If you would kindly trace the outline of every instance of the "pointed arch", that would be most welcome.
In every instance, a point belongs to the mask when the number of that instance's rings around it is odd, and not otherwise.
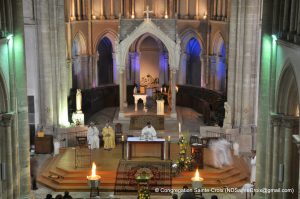
[[[207,54],[205,53],[206,51],[206,46],[204,44],[203,39],[201,35],[195,31],[191,29],[188,29],[184,31],[180,34],[181,42],[181,49],[186,49],[188,44],[190,40],[194,38],[195,39],[197,40],[200,45],[203,54]]]
[[[215,55],[219,55],[226,56],[226,52],[225,43],[224,37],[223,37],[221,32],[217,32],[214,34],[213,41],[213,49],[212,47],[213,52],[211,52]]]
[[[169,63],[170,67],[172,67],[176,69],[178,69],[179,65],[180,53],[180,42],[178,37],[177,43],[174,41],[150,20],[145,20],[142,24],[137,27],[130,35],[118,44],[117,51],[118,51],[117,64],[120,68],[124,68],[130,47],[135,41],[143,35],[145,34],[149,34],[159,39],[166,47],[168,51],[170,59],[169,58]]]
[[[276,112],[281,113],[287,115],[291,115],[295,116],[297,111],[297,109],[299,106],[299,90],[296,77],[293,65],[291,64],[290,60],[287,60],[280,74],[276,94],[276,100],[277,100],[276,104],[277,104],[276,108]]]
[[[87,43],[85,38],[82,32],[80,31],[79,31],[75,34],[72,44],[72,56],[82,55],[86,55],[87,53]]]
[[[115,44],[118,39],[118,35],[114,30],[107,28],[109,29],[106,29],[96,37],[93,47],[93,52],[96,53],[98,49],[98,46],[103,38],[105,38],[105,37],[109,39],[112,44],[113,52],[115,52]]]

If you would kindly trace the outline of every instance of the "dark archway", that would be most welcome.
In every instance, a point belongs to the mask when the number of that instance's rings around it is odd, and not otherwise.
[[[187,57],[186,70],[186,84],[194,85],[197,86],[201,86],[201,63],[200,61],[201,47],[197,39],[193,38],[189,40],[189,41],[186,48]]]
[[[102,85],[111,84],[113,83],[113,58],[112,56],[113,50],[111,41],[106,37],[104,37],[100,42],[97,49],[99,55],[99,59],[97,64],[98,70],[98,85]]]

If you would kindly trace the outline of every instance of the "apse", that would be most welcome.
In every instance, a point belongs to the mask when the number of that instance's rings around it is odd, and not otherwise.
[[[98,69],[98,85],[103,85],[112,84],[113,82],[113,61],[112,52],[113,52],[112,48],[112,44],[110,40],[106,37],[104,37],[100,42],[97,49],[98,51],[99,57],[97,65]]]
[[[155,39],[149,36],[142,41],[142,42],[140,46],[141,58],[140,65],[141,63],[140,75],[141,81],[143,78],[147,78],[148,75],[151,75],[154,79],[159,78],[159,49],[158,44],[155,40]]]
[[[200,61],[201,47],[198,41],[194,38],[192,38],[188,43],[186,49],[187,56],[186,71],[186,84],[194,85],[197,86],[201,86],[201,63]]]

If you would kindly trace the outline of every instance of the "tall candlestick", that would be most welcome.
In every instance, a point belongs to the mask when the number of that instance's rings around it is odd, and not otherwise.
[[[168,136],[168,140],[170,143],[171,137],[171,136]]]
[[[122,134],[121,141],[124,142],[124,136]]]
[[[181,123],[179,121],[179,133],[181,133]]]

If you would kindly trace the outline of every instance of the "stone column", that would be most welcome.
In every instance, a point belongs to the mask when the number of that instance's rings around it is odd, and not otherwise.
[[[220,91],[220,80],[218,74],[220,69],[219,66],[221,60],[219,56],[216,56],[215,68],[214,73],[214,88],[216,91]]]
[[[105,0],[100,0],[100,14],[99,18],[101,19],[105,19],[104,14],[103,1]]]
[[[186,13],[184,17],[186,19],[190,18],[189,17],[189,0],[185,0],[186,6],[185,4],[186,8]]]
[[[124,0],[120,0],[120,17],[122,18],[124,15]]]
[[[213,0],[213,19],[217,19],[217,1],[219,0]]]
[[[184,52],[182,52],[181,55],[181,64],[180,64],[181,66],[179,71],[179,75],[178,75],[179,77],[178,82],[181,86],[182,85],[186,84],[186,70],[187,54]]]
[[[123,76],[124,72],[124,68],[120,68],[118,69],[119,75],[119,118],[123,118],[124,116],[124,91],[123,86],[124,80],[123,81],[124,74]]]
[[[114,51],[112,58],[113,56],[113,72],[114,84],[119,84],[119,80],[120,82],[119,78],[117,66],[116,62],[117,64],[116,59],[116,54]],[[98,76],[98,71],[97,74]]]
[[[279,164],[278,166],[279,160],[279,142],[280,130],[281,122],[282,122],[280,117],[278,117],[272,119],[273,129],[273,154],[272,171],[272,188],[278,188],[278,180]],[[274,193],[272,193],[272,198],[276,198],[276,194]]]
[[[86,10],[86,5],[85,0],[82,0],[82,10],[81,8],[82,12],[82,18],[83,20],[87,19]]]
[[[164,76],[165,72],[165,62],[164,64],[165,60],[165,57],[164,52],[161,52],[159,62],[160,67],[159,76],[159,83],[161,87],[162,85],[168,83],[164,81],[166,80],[165,78],[165,74]]]
[[[222,0],[222,20],[224,20],[225,21],[227,17],[226,9],[227,5],[227,4],[226,0]]]
[[[214,90],[215,88],[215,83],[216,65],[217,57],[215,56],[210,56],[210,64],[209,77],[208,75],[209,81],[209,89]]]
[[[217,14],[218,20],[221,20],[223,16],[222,15],[222,1],[224,0],[218,0],[217,10]]]
[[[196,11],[196,13],[194,18],[197,19],[201,18],[200,17],[199,10],[199,0],[195,0],[196,2],[195,1],[196,6],[195,4],[196,8],[195,9]]]
[[[124,107],[127,107],[127,80],[126,73],[126,69],[124,69],[123,76],[123,96],[124,94],[123,101]]]
[[[283,27],[284,37],[285,37],[287,32],[289,32],[289,23],[290,25],[289,21],[290,9],[289,11],[290,3],[291,0],[285,0],[284,7],[283,23]]]
[[[131,17],[132,19],[135,18],[135,0],[130,1],[132,2],[131,9]]]
[[[296,120],[296,121],[290,118],[284,118],[283,122],[284,132],[285,133],[284,138],[285,136],[284,143],[284,175],[283,188],[287,189],[291,188],[291,178],[292,172],[291,174],[292,152],[292,138],[293,130],[295,122],[300,122]],[[283,199],[287,199],[291,198],[291,193],[285,193],[287,192],[283,193]]]
[[[12,133],[11,130],[12,126],[11,126],[14,115],[12,114],[0,114],[0,127],[4,130],[2,135],[1,133],[0,135],[4,142],[2,143],[4,147],[4,150],[2,151],[2,155],[6,161],[2,162],[6,164],[6,174],[5,172],[6,178],[6,183],[3,183],[4,186],[2,186],[6,191],[7,196],[6,194],[7,199],[14,198],[14,190],[15,192],[13,185],[13,181],[19,179],[13,179],[13,163],[12,156],[13,158],[12,145],[12,136],[11,138]]]
[[[77,18],[76,16],[77,20],[81,20],[82,18],[82,17],[81,13],[82,15],[81,10],[81,0],[77,0],[77,9],[76,7],[77,11]]]
[[[171,86],[170,84],[171,89],[172,99],[171,114],[171,118],[177,118],[176,105],[176,69],[174,68],[170,68],[170,78]]]
[[[114,5],[113,1],[115,0],[110,0],[110,19],[115,19],[114,12]]]
[[[300,135],[293,135],[292,138],[293,136],[293,141],[296,145],[298,150],[299,160],[299,166],[300,164]],[[298,183],[298,198],[300,198],[300,172],[299,170]]]
[[[168,62],[169,64],[168,58],[168,54],[166,51],[164,54],[164,58],[165,62],[164,60],[165,65],[164,70],[164,79],[166,85],[169,81],[169,77]]]
[[[207,55],[202,54],[200,55],[201,67],[201,87],[206,88],[206,82],[207,82],[206,78],[207,62],[207,57],[206,57]]]
[[[95,56],[94,54],[94,75],[93,82],[93,86],[96,87],[99,85],[98,76],[98,67],[99,55],[98,50]]]
[[[297,8],[297,0],[290,0],[292,1],[291,4],[291,9],[290,18],[290,22],[289,26],[290,25],[289,27],[290,33],[294,33],[296,29],[295,25],[295,21],[297,17],[296,18]]]

